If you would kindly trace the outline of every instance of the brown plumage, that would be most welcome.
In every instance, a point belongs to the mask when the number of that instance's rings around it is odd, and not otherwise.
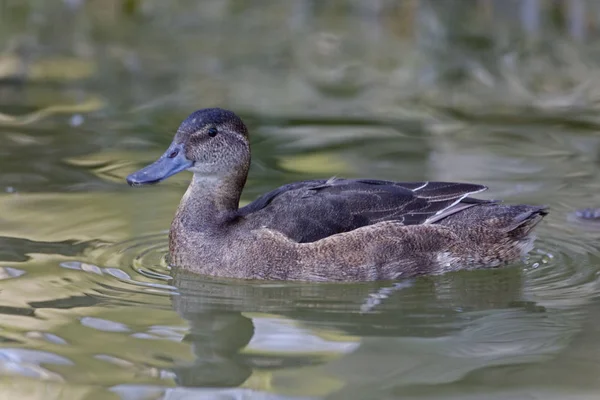
[[[438,274],[454,270],[496,267],[517,259],[530,250],[533,244],[532,228],[548,213],[544,207],[523,205],[505,205],[469,197],[486,189],[483,185],[442,182],[417,182],[405,183],[375,180],[328,179],[290,183],[266,194],[244,207],[238,208],[240,196],[251,164],[247,128],[233,112],[220,109],[204,109],[191,114],[181,125],[170,148],[153,164],[127,177],[131,185],[154,183],[186,169],[194,173],[192,181],[179,206],[171,227],[169,242],[171,264],[199,273],[231,278],[318,281],[365,281],[402,278],[425,274]]]

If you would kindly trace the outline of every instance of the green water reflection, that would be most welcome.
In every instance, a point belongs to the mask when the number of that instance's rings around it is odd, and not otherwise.
[[[280,399],[467,398],[597,398],[598,392],[600,314],[597,283],[600,228],[573,218],[574,209],[600,206],[597,53],[597,6],[593,2],[419,1],[255,1],[92,1],[35,2],[0,0],[0,314],[0,398],[89,399],[227,398],[237,396]],[[170,270],[165,261],[168,226],[189,178],[184,173],[159,186],[132,190],[123,177],[163,152],[180,120],[195,108],[221,105],[242,114],[251,129],[253,164],[243,202],[288,181],[336,176],[407,180],[454,180],[489,184],[485,197],[550,205],[552,212],[540,227],[537,247],[526,261],[500,270],[467,272],[407,281],[347,285],[262,283],[216,280]]]

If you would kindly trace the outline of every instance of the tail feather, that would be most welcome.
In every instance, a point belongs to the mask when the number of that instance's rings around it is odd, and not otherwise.
[[[482,265],[490,267],[499,266],[518,259],[529,252],[533,247],[535,236],[532,232],[533,228],[549,213],[546,207],[523,205],[481,204],[464,209],[438,222],[439,224],[447,226],[462,239],[462,248],[457,253],[468,252],[468,261],[474,265]]]
[[[527,237],[544,216],[548,214],[548,209],[544,206],[516,205],[508,205],[492,203],[470,206],[469,207],[447,217],[437,223],[455,228],[457,232],[466,232],[473,237],[483,241],[493,241],[498,240],[502,236],[508,236],[515,240]]]
[[[548,213],[548,208],[545,206],[524,206],[529,208],[528,209],[515,216],[512,223],[506,227],[505,232],[511,237],[515,239],[523,238],[529,235],[533,229]]]

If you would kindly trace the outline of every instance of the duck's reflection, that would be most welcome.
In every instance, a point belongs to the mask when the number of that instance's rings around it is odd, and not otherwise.
[[[190,332],[184,337],[184,341],[191,344],[196,361],[192,364],[174,368],[177,383],[182,386],[195,387],[237,387],[247,380],[252,373],[252,367],[240,352],[250,341],[254,333],[254,327],[251,319],[243,316],[240,312],[204,312],[194,308],[190,302],[184,301],[185,297],[178,296],[177,306],[177,312],[190,323]]]
[[[486,365],[482,360],[460,366],[461,357],[480,356],[476,354],[461,353],[461,340],[481,328],[482,335],[512,335],[501,327],[503,317],[493,323],[493,315],[509,312],[520,323],[507,326],[516,332],[524,327],[518,320],[545,310],[523,300],[522,271],[516,267],[490,271],[467,272],[417,280],[396,285],[390,283],[356,284],[338,284],[258,283],[217,280],[183,272],[173,272],[173,281],[180,294],[172,298],[175,310],[189,322],[190,330],[185,339],[191,343],[195,357],[194,363],[174,368],[178,385],[190,387],[241,387],[312,396],[341,391],[345,393],[351,379],[360,382],[356,375],[371,379],[370,372],[382,368],[397,375],[407,374],[408,382],[415,377],[408,371],[415,362],[407,362],[406,358],[422,363],[419,352],[412,351],[404,357],[398,352],[419,341],[418,347],[433,345],[425,356],[432,364],[435,357],[453,360],[459,375]],[[390,352],[394,357],[377,357],[376,365],[369,361],[374,350]],[[476,321],[486,319],[483,327],[478,327]],[[528,337],[520,336],[515,340],[528,341]],[[502,359],[502,355],[495,354],[496,359]]]

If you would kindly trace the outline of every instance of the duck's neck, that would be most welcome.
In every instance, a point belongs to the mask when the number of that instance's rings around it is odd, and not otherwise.
[[[191,224],[197,228],[218,224],[238,210],[241,193],[247,177],[247,171],[244,170],[237,173],[222,177],[208,176],[194,173],[192,181],[182,199],[176,215],[175,220],[186,225]]]

